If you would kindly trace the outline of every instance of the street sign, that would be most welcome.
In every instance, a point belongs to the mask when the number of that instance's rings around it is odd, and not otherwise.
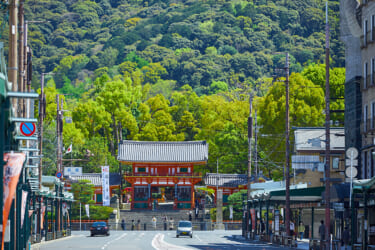
[[[346,155],[349,159],[353,159],[357,158],[358,154],[358,150],[356,148],[352,147],[348,148],[346,151]]]
[[[62,172],[57,172],[56,175],[56,177],[60,179],[63,175]]]
[[[337,211],[344,211],[345,210],[344,207],[344,203],[333,203],[333,209]]]
[[[20,125],[20,132],[25,136],[32,136],[35,132],[36,128],[35,123],[29,122],[22,122]]]
[[[346,160],[345,163],[346,161],[346,166],[358,166],[358,159],[346,159]]]
[[[357,174],[358,173],[357,168],[353,167],[350,167],[346,168],[345,172],[347,177],[352,178],[354,178]]]

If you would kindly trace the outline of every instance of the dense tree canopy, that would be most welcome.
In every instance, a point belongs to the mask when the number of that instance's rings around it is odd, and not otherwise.
[[[254,105],[258,115],[259,137],[258,161],[265,174],[274,178],[279,178],[283,162],[285,119],[285,86],[281,80],[272,78],[277,68],[284,68],[286,51],[290,54],[290,107],[291,126],[323,126],[325,72],[322,64],[324,60],[324,2],[307,0],[288,1],[274,0],[218,1],[196,0],[189,1],[163,0],[105,0],[65,1],[53,0],[37,1],[31,0],[26,2],[26,20],[48,20],[48,23],[30,24],[29,31],[30,45],[33,51],[34,76],[32,86],[38,90],[40,73],[51,72],[55,73],[45,86],[47,104],[45,130],[46,173],[52,174],[56,171],[54,146],[56,142],[54,130],[56,113],[56,94],[69,94],[64,97],[64,117],[72,117],[73,123],[64,122],[64,147],[73,144],[73,158],[85,160],[72,163],[84,167],[84,172],[98,172],[101,165],[108,164],[113,172],[119,170],[116,159],[118,143],[123,139],[160,141],[205,140],[209,143],[209,165],[199,167],[196,171],[207,172],[216,171],[216,163],[220,165],[220,173],[247,173],[248,142],[247,119],[249,115],[249,94],[255,94]],[[332,49],[330,78],[331,84],[331,98],[336,98],[331,105],[331,109],[341,110],[345,106],[342,99],[345,75],[344,64],[343,46],[339,41],[338,0],[331,0],[329,4]],[[343,113],[334,113],[333,120],[343,121]]]

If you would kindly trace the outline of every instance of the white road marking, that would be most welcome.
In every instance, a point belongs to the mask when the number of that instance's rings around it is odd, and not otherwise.
[[[198,235],[193,236],[196,238],[201,242],[203,242]]]
[[[101,249],[104,250],[106,248],[112,243],[118,240],[119,240],[127,235],[127,233],[123,233],[123,234],[116,238],[110,241],[109,241],[102,246]]]
[[[164,234],[159,233],[157,234],[156,234],[152,241],[152,246],[154,249],[161,250],[191,250],[191,248],[184,247],[171,244],[164,241]]]

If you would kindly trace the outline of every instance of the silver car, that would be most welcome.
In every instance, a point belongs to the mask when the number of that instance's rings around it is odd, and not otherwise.
[[[176,235],[177,239],[180,236],[190,236],[191,239],[193,236],[192,223],[189,221],[179,221],[177,228]]]

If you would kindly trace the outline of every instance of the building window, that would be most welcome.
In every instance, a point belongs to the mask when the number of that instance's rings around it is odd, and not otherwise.
[[[338,169],[339,167],[339,158],[338,157],[334,157],[332,160],[332,169]]]
[[[374,157],[375,157],[374,155],[375,151],[373,150],[371,150],[371,154],[370,158],[371,166],[370,164],[371,172],[369,178],[375,177],[374,176],[375,172],[373,171],[375,171],[374,166],[375,168],[374,163]]]
[[[180,168],[180,172],[183,173],[187,173],[188,172],[188,168]]]
[[[374,124],[375,118],[375,102],[372,102],[371,104],[371,108],[370,112],[371,112],[370,117],[370,121],[371,125],[370,123],[370,128],[373,129],[375,128]]]
[[[364,34],[363,41],[363,45],[366,46],[367,46],[367,38],[368,24],[368,20],[366,20],[364,21],[363,30]]]
[[[363,170],[362,177],[363,179],[367,179],[367,172],[368,160],[367,156],[368,158],[368,153],[366,150],[364,153],[364,159]]]
[[[374,33],[375,19],[375,15],[372,15],[371,18],[371,39],[370,37],[371,41],[374,41],[375,40],[374,35],[375,35]]]
[[[146,168],[138,168],[138,172],[144,172],[142,173],[146,172]]]
[[[367,132],[368,131],[367,127],[368,128],[368,105],[365,105],[364,107],[363,120],[364,118],[363,125],[363,132]]]
[[[371,70],[370,81],[370,85],[373,85],[374,83],[375,67],[375,58],[372,58],[371,61]]]
[[[363,66],[363,89],[366,89],[368,84],[367,83],[368,79],[367,81],[368,77],[368,64],[366,61]]]

